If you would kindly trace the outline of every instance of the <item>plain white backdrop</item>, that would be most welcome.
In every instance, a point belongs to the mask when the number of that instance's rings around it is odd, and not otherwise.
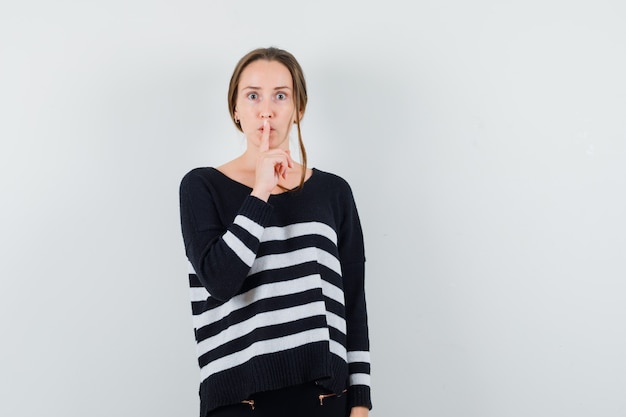
[[[198,377],[178,208],[178,182],[190,168],[222,164],[242,152],[244,140],[229,120],[226,101],[227,84],[237,59],[253,48],[272,45],[287,49],[299,59],[309,82],[310,103],[302,127],[312,166],[344,176],[353,188],[365,230],[375,416],[483,417],[626,416],[626,48],[626,5],[622,0],[438,1],[146,1],[7,1],[0,2],[0,415],[10,417],[198,416]]]

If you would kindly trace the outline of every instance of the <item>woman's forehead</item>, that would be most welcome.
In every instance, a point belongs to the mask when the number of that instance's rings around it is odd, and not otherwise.
[[[277,61],[258,60],[249,64],[242,72],[239,82],[241,88],[265,87],[276,88],[281,87],[288,88],[292,88],[293,84],[291,75],[287,67],[281,63]]]

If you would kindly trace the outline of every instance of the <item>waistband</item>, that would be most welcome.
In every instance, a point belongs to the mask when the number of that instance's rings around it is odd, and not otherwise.
[[[258,405],[267,404],[300,403],[304,406],[311,405],[324,405],[324,401],[333,397],[340,397],[348,391],[345,389],[339,394],[330,392],[316,383],[308,383],[287,387],[281,389],[256,393],[250,396],[250,398],[241,402],[248,405],[253,409]]]

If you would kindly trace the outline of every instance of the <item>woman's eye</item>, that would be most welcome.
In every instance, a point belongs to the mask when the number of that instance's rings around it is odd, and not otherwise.
[[[281,101],[286,99],[287,97],[285,93],[277,93],[276,96],[277,99]]]
[[[258,99],[258,94],[256,93],[249,93],[248,95],[248,99],[254,100]]]

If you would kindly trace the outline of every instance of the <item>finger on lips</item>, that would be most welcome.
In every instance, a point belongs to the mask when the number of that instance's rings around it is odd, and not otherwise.
[[[263,128],[261,140],[260,149],[261,152],[265,152],[269,150],[269,145],[270,127],[269,123],[266,119],[263,124]]]
[[[276,149],[270,150],[270,141],[271,127],[268,120],[264,120],[263,124],[261,140],[259,150],[261,153],[266,154],[264,158],[268,158],[273,161],[275,175],[286,178],[288,169],[294,167],[294,163],[289,150]]]

